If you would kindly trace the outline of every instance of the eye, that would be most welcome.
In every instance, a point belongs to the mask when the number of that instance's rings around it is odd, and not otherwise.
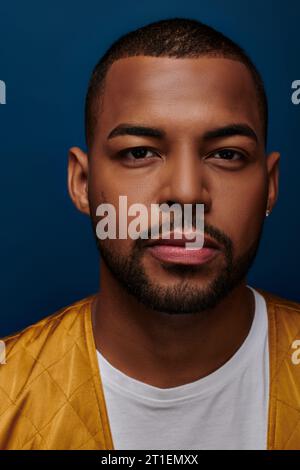
[[[245,159],[245,157],[242,153],[232,149],[224,149],[217,151],[209,155],[210,157],[212,156],[218,159],[228,161],[241,161]]]
[[[118,153],[121,155],[121,156],[133,161],[136,160],[142,160],[149,159],[155,157],[159,157],[159,154],[151,149],[147,147],[133,147],[135,148],[131,148],[125,149]]]

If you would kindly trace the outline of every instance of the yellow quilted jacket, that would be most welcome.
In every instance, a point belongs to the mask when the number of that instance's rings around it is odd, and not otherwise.
[[[91,304],[94,296],[90,296],[62,309],[20,332],[3,339],[6,345],[6,364],[0,365],[0,449],[103,449],[110,450],[114,449],[99,369],[92,329],[91,314]],[[300,338],[300,304],[276,296],[260,289],[256,289],[266,298],[269,324],[270,386],[267,449],[300,449],[300,364],[295,364],[291,358],[294,351],[292,345],[293,341]]]

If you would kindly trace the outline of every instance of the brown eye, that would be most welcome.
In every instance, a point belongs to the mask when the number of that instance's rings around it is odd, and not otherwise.
[[[229,161],[243,160],[244,159],[244,155],[242,153],[235,150],[229,149],[223,149],[212,154],[210,155],[217,158],[218,159]]]
[[[158,154],[150,149],[146,147],[134,147],[136,148],[126,149],[122,151],[121,150],[121,155],[128,158],[132,160],[138,160],[145,159],[158,156]]]

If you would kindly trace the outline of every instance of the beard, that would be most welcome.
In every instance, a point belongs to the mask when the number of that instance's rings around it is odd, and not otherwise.
[[[162,286],[147,274],[143,265],[143,257],[145,250],[145,240],[139,239],[134,241],[134,245],[129,256],[121,254],[110,244],[110,240],[101,240],[95,235],[97,246],[103,261],[108,269],[125,291],[146,307],[162,313],[175,314],[193,314],[206,312],[213,308],[244,280],[256,256],[260,241],[263,224],[262,223],[259,235],[246,252],[235,260],[233,256],[233,245],[231,239],[223,232],[209,225],[205,225],[204,232],[217,240],[224,249],[225,264],[217,273],[215,277],[203,287],[202,282],[191,282],[192,278],[203,271],[203,266],[175,265],[161,264],[162,268],[179,278],[171,286]],[[95,234],[95,223],[93,229]]]

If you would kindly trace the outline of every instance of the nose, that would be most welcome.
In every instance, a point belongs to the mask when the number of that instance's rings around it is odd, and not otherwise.
[[[205,173],[204,163],[199,155],[194,149],[188,148],[181,148],[169,155],[165,167],[165,174],[162,180],[161,202],[177,203],[182,204],[194,204],[199,203],[204,204],[205,213],[209,210],[211,204],[211,200],[209,192],[208,183]]]

